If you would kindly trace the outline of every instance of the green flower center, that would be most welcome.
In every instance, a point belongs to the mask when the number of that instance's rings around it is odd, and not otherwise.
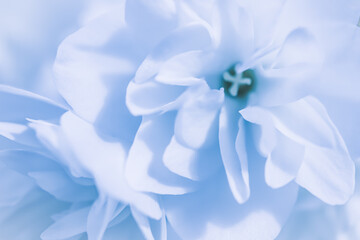
[[[230,69],[223,73],[222,86],[223,86],[226,93],[233,97],[238,97],[242,98],[246,96],[247,94],[252,88],[254,84],[255,80],[255,75],[254,70],[250,69],[238,73],[235,69],[235,67],[230,68]]]

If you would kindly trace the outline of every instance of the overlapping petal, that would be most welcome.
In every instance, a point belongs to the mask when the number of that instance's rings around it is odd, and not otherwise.
[[[305,98],[283,106],[269,108],[251,107],[242,110],[241,113],[244,118],[249,121],[257,124],[261,124],[263,128],[274,128],[277,132],[277,146],[267,147],[269,151],[264,155],[268,157],[267,163],[266,174],[267,183],[274,187],[280,187],[287,183],[293,179],[300,185],[304,187],[324,201],[330,204],[340,204],[346,202],[353,192],[354,186],[354,164],[350,157],[347,149],[342,138],[321,103],[313,97],[307,97]],[[272,121],[264,125],[259,118],[263,115],[267,115]]]

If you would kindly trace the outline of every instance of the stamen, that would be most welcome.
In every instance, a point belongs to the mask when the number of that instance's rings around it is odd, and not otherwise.
[[[251,88],[252,84],[253,86],[254,76],[253,71],[249,69],[243,72],[237,73],[234,69],[230,69],[223,74],[224,87],[225,89],[231,96],[236,97],[240,97],[247,93]]]

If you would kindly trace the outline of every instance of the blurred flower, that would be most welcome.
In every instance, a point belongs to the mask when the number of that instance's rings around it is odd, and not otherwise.
[[[41,239],[80,239],[86,231],[89,239],[108,239],[102,236],[108,227],[120,228],[123,235],[115,235],[118,237],[123,236],[129,239],[133,236],[139,239],[139,231],[132,218],[128,217],[131,205],[153,218],[161,218],[162,214],[157,202],[150,196],[143,193],[133,191],[127,184],[121,174],[125,155],[123,147],[108,137],[106,142],[100,138],[91,125],[76,116],[62,107],[34,94],[9,87],[1,86],[0,92],[1,106],[1,117],[0,132],[2,139],[0,158],[2,176],[0,204],[3,210],[0,215],[0,238],[5,239],[37,239],[41,233]],[[35,221],[24,229],[21,222],[28,217],[37,217],[40,221]],[[50,218],[55,222],[51,225]],[[130,210],[136,214],[137,210]]]
[[[334,205],[345,203],[354,191],[354,165],[341,135],[318,97],[328,100],[323,94],[324,82],[319,80],[326,76],[322,70],[330,71],[331,61],[327,60],[327,45],[322,46],[318,41],[324,39],[305,20],[303,25],[299,24],[312,6],[311,2],[277,0],[273,1],[193,1],[157,0],[150,3],[142,0],[108,2],[96,11],[96,1],[90,15],[85,16],[84,27],[67,37],[60,45],[54,67],[56,87],[71,109],[55,105],[37,96],[4,87],[2,91],[5,100],[18,116],[3,120],[2,136],[21,145],[20,150],[9,150],[8,142],[3,146],[4,171],[19,172],[35,180],[33,184],[51,194],[66,211],[54,217],[55,222],[42,235],[43,239],[80,237],[86,231],[90,239],[105,239],[112,226],[128,234],[139,234],[138,228],[146,239],[275,239],[297,200],[298,184],[326,203]],[[35,160],[20,169],[10,161],[13,153],[18,160],[36,154],[36,159],[48,158],[34,167]],[[320,23],[337,22],[337,15],[330,12],[322,15]],[[6,205],[18,203],[35,186],[31,185]],[[128,236],[124,239],[142,238],[141,235]],[[9,111],[4,111],[4,117],[9,116]],[[33,101],[42,103],[38,107]]]

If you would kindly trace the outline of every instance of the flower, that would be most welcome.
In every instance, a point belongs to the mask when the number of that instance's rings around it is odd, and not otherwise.
[[[133,206],[154,218],[160,218],[162,214],[157,202],[150,196],[140,192],[136,192],[129,188],[121,174],[124,157],[124,150],[120,144],[112,142],[111,138],[106,141],[99,137],[92,126],[64,108],[44,98],[28,92],[1,85],[0,93],[2,113],[9,113],[9,108],[13,114],[2,114],[0,127],[3,140],[1,152],[1,170],[6,181],[1,185],[1,205],[5,210],[1,217],[1,237],[5,239],[19,239],[38,238],[40,234],[42,239],[69,239],[75,237],[81,237],[86,232],[89,239],[103,239],[103,234],[108,227],[122,230],[124,236],[128,234],[137,238],[141,237],[129,213],[137,214],[137,210],[129,206]],[[29,226],[18,235],[18,229],[11,220],[19,221],[18,227],[22,228],[21,219],[28,217],[38,216],[40,221]],[[42,206],[36,206],[36,202],[41,202]],[[55,223],[50,224],[50,216]],[[95,176],[102,173],[101,177]],[[15,191],[9,191],[13,187]],[[109,233],[111,239],[113,233]]]
[[[299,185],[326,203],[333,205],[345,203],[354,191],[354,165],[342,136],[317,96],[323,97],[322,92],[324,72],[333,63],[324,52],[329,45],[321,46],[318,41],[329,35],[316,34],[313,27],[299,24],[310,3],[275,1],[186,1],[158,0],[150,3],[142,0],[133,0],[112,5],[110,10],[88,22],[82,28],[65,39],[59,47],[54,67],[57,89],[70,107],[50,106],[57,109],[56,116],[48,117],[48,106],[37,107],[32,103],[28,114],[21,106],[18,111],[23,114],[5,122],[2,135],[14,141],[31,154],[44,154],[50,159],[38,165],[57,164],[56,170],[44,168],[24,171],[39,187],[51,194],[59,201],[70,201],[70,205],[41,236],[45,239],[74,237],[87,231],[89,239],[104,239],[114,226],[122,232],[130,225],[129,234],[141,234],[147,239],[235,239],[274,239],[287,219],[296,201]],[[15,99],[30,98],[29,102],[49,102],[37,96],[4,88],[3,94]],[[28,149],[26,140],[16,135],[25,131],[34,134],[29,142],[38,144]],[[337,16],[330,13],[322,15],[321,22],[338,21]],[[73,192],[66,192],[75,186],[81,200],[63,197],[73,197]],[[66,189],[57,187],[62,183],[58,175],[67,176]],[[6,160],[4,169],[22,172]],[[69,219],[75,216],[80,219],[75,226]],[[88,188],[92,189],[91,198],[82,199],[87,195]],[[9,101],[12,108],[16,109],[17,100]],[[118,238],[117,233],[108,238]],[[42,114],[33,116],[38,110]]]

